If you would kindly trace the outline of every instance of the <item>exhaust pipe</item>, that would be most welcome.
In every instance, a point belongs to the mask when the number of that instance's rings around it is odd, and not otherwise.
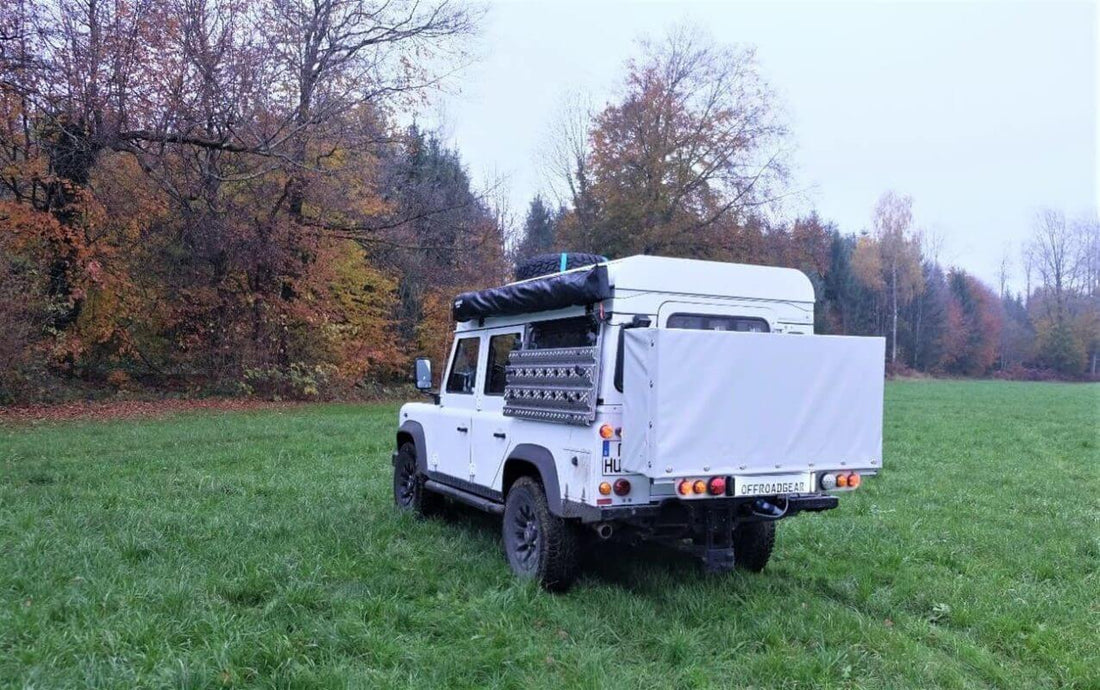
[[[594,526],[594,529],[598,537],[603,540],[607,540],[612,536],[614,529],[610,523],[599,523]]]

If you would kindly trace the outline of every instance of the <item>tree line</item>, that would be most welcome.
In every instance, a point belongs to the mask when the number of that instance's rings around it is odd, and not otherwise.
[[[524,223],[513,223],[506,204],[472,182],[458,153],[429,131],[402,123],[462,64],[481,15],[451,0],[60,0],[50,3],[14,0],[0,7],[0,402],[127,388],[304,397],[346,395],[402,378],[412,356],[439,355],[449,336],[449,302],[455,292],[506,281],[517,258],[551,250],[593,251],[610,256],[649,253],[793,266],[808,272],[817,287],[819,328],[826,332],[888,334],[891,361],[923,371],[980,375],[1029,367],[1077,377],[1096,364],[1098,278],[1096,225],[1067,223],[1058,213],[1043,214],[1025,258],[1029,287],[1024,295],[998,294],[961,270],[942,268],[912,227],[910,200],[893,194],[882,198],[871,233],[850,234],[815,216],[785,220],[774,210],[788,190],[785,126],[751,50],[718,45],[691,31],[677,30],[642,48],[625,70],[623,95],[596,112],[574,107],[562,120],[547,155],[548,193],[533,200]]]
[[[500,228],[493,208],[472,184],[458,156],[430,133],[397,124],[460,63],[480,16],[455,2],[333,0],[11,0],[0,12],[0,398],[52,397],[57,387],[86,385],[308,396],[402,375],[410,353],[435,346],[450,294],[475,282],[505,277]]]
[[[889,368],[942,375],[1076,378],[1097,375],[1100,356],[1100,223],[1094,218],[1068,222],[1062,213],[1046,208],[1033,220],[1033,235],[1021,252],[1018,275],[1026,284],[1022,293],[1008,290],[1010,259],[1002,261],[999,291],[959,267],[945,267],[939,259],[939,238],[920,231],[914,222],[911,197],[887,191],[872,209],[869,229],[842,229],[814,214],[788,220],[773,210],[790,193],[785,152],[787,131],[774,95],[760,73],[752,49],[716,45],[700,32],[680,29],[642,45],[641,55],[627,65],[623,97],[594,112],[580,105],[565,111],[548,152],[549,192],[531,200],[517,249],[520,256],[570,249],[619,256],[642,253],[794,267],[806,273],[816,286],[818,333],[886,336]]]

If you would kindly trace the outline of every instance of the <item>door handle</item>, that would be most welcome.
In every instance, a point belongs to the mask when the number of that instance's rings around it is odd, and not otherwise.
[[[500,439],[504,439],[506,438],[506,434],[502,432],[496,432],[492,435],[496,438]]]
[[[465,433],[468,432],[468,427],[461,426],[457,426],[457,431]]]

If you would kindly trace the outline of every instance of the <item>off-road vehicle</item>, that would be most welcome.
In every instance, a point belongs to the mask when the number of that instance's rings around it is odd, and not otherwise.
[[[763,569],[772,552],[777,521],[802,513],[836,508],[839,493],[854,490],[881,469],[884,349],[882,338],[813,335],[815,291],[805,274],[791,269],[644,256],[607,261],[599,257],[565,255],[537,261],[518,272],[525,279],[500,287],[461,294],[454,301],[455,336],[440,388],[431,402],[406,403],[400,410],[394,457],[394,502],[402,509],[430,514],[446,497],[503,516],[503,547],[512,570],[553,590],[567,587],[577,573],[579,553],[585,542],[622,538],[667,540],[696,553],[710,571]],[[417,360],[417,387],[432,388],[431,362]]]

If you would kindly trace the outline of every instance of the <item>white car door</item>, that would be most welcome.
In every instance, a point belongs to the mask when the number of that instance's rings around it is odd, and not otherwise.
[[[474,413],[472,435],[472,461],[476,483],[490,488],[506,455],[512,445],[509,436],[513,420],[503,415],[505,379],[505,366],[512,350],[520,347],[522,331],[518,326],[488,331],[485,335],[486,354],[484,360],[484,372],[479,392],[480,398],[478,410]]]
[[[474,473],[471,457],[472,418],[478,403],[479,371],[484,360],[482,337],[478,334],[457,336],[440,395],[440,409],[427,439],[429,470],[467,481],[472,480]]]

